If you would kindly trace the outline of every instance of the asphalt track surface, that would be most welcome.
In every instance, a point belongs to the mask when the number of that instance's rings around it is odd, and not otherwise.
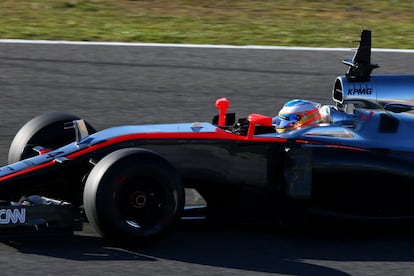
[[[236,112],[238,117],[245,117],[250,113],[275,114],[285,101],[294,98],[303,98],[331,104],[331,89],[335,77],[344,73],[347,68],[340,60],[353,56],[353,51],[336,50],[332,51],[306,50],[157,47],[0,43],[0,90],[2,95],[0,113],[0,163],[6,164],[8,148],[14,135],[26,121],[45,111],[65,111],[83,117],[98,129],[124,124],[137,124],[177,122],[210,121],[216,111],[214,103],[218,97],[230,98],[230,112]],[[74,236],[26,239],[3,239],[0,245],[0,259],[1,275],[184,275],[408,275],[414,273],[414,232],[408,228],[396,227],[391,229],[375,226],[325,227],[288,233],[262,225],[211,225],[183,223],[168,237],[155,246],[147,248],[121,248],[106,244],[86,223],[83,231],[75,232]],[[414,73],[414,53],[373,52],[372,61],[382,66],[374,73]]]

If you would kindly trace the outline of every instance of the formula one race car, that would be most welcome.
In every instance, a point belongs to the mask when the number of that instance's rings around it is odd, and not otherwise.
[[[0,168],[0,231],[11,233],[70,231],[82,221],[83,215],[99,234],[110,240],[138,244],[158,239],[169,231],[178,220],[202,215],[207,219],[233,218],[248,219],[268,218],[280,224],[304,220],[314,214],[325,214],[347,218],[387,219],[410,218],[414,215],[414,145],[411,139],[414,135],[413,99],[414,75],[370,75],[377,65],[371,63],[371,32],[363,29],[359,47],[352,59],[343,62],[350,67],[346,74],[337,78],[333,88],[334,105],[320,108],[321,122],[281,132],[274,126],[282,121],[300,120],[280,113],[277,119],[257,114],[236,120],[235,114],[228,113],[229,101],[223,97],[215,102],[219,112],[211,122],[124,126],[118,126],[98,131],[82,119],[66,113],[54,112],[39,115],[28,122],[19,130],[11,144],[7,165]],[[204,200],[206,206],[186,206],[186,188],[195,190]]]

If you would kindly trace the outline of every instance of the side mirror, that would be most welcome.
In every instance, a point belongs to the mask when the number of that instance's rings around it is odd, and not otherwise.
[[[226,98],[220,98],[216,100],[216,107],[219,111],[219,115],[218,126],[220,127],[224,127],[226,124],[226,113],[230,105],[229,102],[230,101]]]
[[[249,126],[249,127],[247,135],[248,139],[252,138],[254,134],[256,125],[267,126],[272,126],[272,118],[264,115],[258,114],[251,114],[248,116]]]

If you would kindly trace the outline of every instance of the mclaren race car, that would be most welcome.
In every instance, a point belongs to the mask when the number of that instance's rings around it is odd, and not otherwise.
[[[237,119],[235,113],[228,113],[229,99],[221,98],[216,101],[218,112],[211,122],[197,122],[170,124],[117,126],[98,131],[88,122],[74,115],[58,112],[41,114],[24,124],[13,140],[9,149],[8,164],[0,168],[0,231],[11,233],[70,231],[84,218],[107,240],[140,244],[156,240],[169,232],[178,220],[187,218],[224,219],[265,219],[283,224],[298,221],[305,221],[315,214],[327,214],[337,217],[363,219],[389,219],[412,218],[414,214],[414,145],[412,139],[414,132],[413,102],[414,98],[414,75],[373,75],[372,70],[379,66],[371,63],[371,32],[363,29],[359,47],[352,59],[343,62],[350,67],[347,73],[335,80],[332,93],[334,104],[320,107],[322,121],[286,131],[277,131],[274,118],[258,114],[251,114],[246,118]],[[203,206],[187,205],[186,189],[194,190],[203,198]]]

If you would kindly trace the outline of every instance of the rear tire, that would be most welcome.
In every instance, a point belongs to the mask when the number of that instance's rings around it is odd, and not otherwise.
[[[71,122],[80,119],[79,117],[69,114],[61,112],[48,112],[35,117],[22,126],[15,136],[9,149],[8,160],[9,164],[37,155],[37,154],[32,148],[36,146],[41,146],[52,150],[74,141],[76,136],[74,129],[64,129],[64,123]],[[86,123],[89,134],[96,132],[96,131],[90,124]]]
[[[185,199],[184,191],[178,173],[167,161],[154,152],[142,149],[129,148],[131,149],[122,149],[111,153],[98,162],[89,175],[86,182],[84,192],[84,209],[89,222],[101,236],[111,241],[129,245],[144,245],[158,240],[168,232],[181,216],[184,207]]]

